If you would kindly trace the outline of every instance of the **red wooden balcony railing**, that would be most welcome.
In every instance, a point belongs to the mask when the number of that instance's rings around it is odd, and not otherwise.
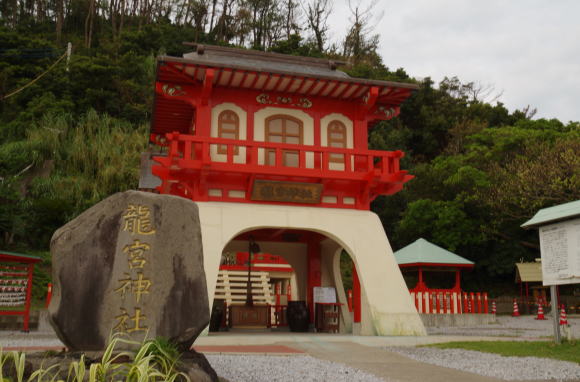
[[[354,204],[348,205],[339,201],[331,207],[367,208],[370,201],[380,194],[391,194],[399,191],[404,183],[413,177],[399,169],[399,159],[405,155],[402,151],[385,151],[335,148],[327,147],[203,137],[171,133],[166,135],[167,155],[152,158],[161,165],[153,166],[153,173],[161,178],[163,183],[159,189],[163,193],[183,193],[194,200],[228,200],[227,196],[214,197],[203,191],[209,189],[236,190],[247,192],[251,182],[255,179],[318,183],[325,184],[323,195],[357,199]],[[206,184],[199,185],[200,173]],[[221,176],[212,178],[212,174]]]

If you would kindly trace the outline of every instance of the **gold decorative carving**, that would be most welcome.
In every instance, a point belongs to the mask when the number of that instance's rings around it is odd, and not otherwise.
[[[162,88],[163,93],[169,96],[182,96],[187,95],[187,94],[180,85],[174,85],[164,84]]]
[[[397,114],[397,109],[393,108],[394,107],[388,108],[383,106],[379,106],[377,109],[376,113],[379,114],[384,114],[387,119],[389,119],[395,117],[398,113]]]
[[[253,186],[251,199],[257,201],[272,201],[298,203],[302,203],[315,204],[320,203],[323,186],[322,184],[312,183],[284,182],[260,180],[255,180]]]
[[[265,93],[261,93],[256,97],[256,101],[261,104],[270,105],[282,105],[299,107],[307,109],[312,107],[313,103],[308,98],[302,97],[295,101],[292,97],[288,96],[278,96],[273,100],[269,95]]]

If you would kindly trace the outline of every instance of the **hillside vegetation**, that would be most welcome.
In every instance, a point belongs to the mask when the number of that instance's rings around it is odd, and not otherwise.
[[[419,83],[420,89],[404,104],[400,118],[376,125],[368,137],[371,149],[401,149],[407,153],[401,166],[417,177],[400,194],[376,199],[372,208],[381,218],[395,250],[421,237],[476,262],[476,271],[466,274],[464,287],[501,293],[513,288],[514,262],[539,257],[537,232],[521,230],[520,225],[540,208],[580,199],[580,123],[554,120],[533,120],[534,110],[528,106],[511,112],[493,97],[492,90],[473,83],[463,83],[452,75],[436,85],[428,78],[418,82],[402,69],[390,69],[377,52],[379,41],[367,24],[371,9],[354,8],[342,41],[329,40],[327,20],[331,11],[329,0],[137,0],[133,1],[117,0],[0,0],[0,248],[43,255],[47,269],[49,241],[53,231],[87,208],[115,192],[138,187],[139,154],[147,147],[156,54],[182,55],[188,49],[182,41],[227,45],[298,55],[348,60],[352,65],[342,68],[353,76]],[[65,54],[69,40],[73,48],[69,61]],[[39,298],[44,291],[38,286],[35,293]]]

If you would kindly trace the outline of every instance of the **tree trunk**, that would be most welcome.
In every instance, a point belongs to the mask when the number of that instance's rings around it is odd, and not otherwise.
[[[211,33],[213,29],[215,13],[216,6],[217,4],[217,0],[212,0],[212,8],[211,15],[209,32]]]
[[[94,22],[95,4],[96,0],[90,0],[88,13],[86,18],[85,21],[85,44],[87,48],[91,47],[93,28]]]
[[[109,7],[109,13],[111,24],[111,28],[112,38],[114,42],[116,39],[116,11],[117,1],[115,0],[110,0]]]
[[[61,41],[63,24],[64,20],[64,8],[63,4],[64,0],[56,0],[56,39],[57,45],[59,45]]]
[[[125,3],[126,0],[121,0],[120,3],[120,21],[118,29],[118,36],[120,37],[122,33],[124,25],[125,11],[126,4]]]

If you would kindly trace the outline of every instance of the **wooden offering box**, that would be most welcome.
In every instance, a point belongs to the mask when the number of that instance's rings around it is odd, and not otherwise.
[[[265,328],[269,327],[269,309],[268,305],[255,305],[251,306],[243,305],[233,305],[229,307],[229,326],[232,328]]]
[[[315,327],[317,332],[338,333],[340,325],[340,306],[343,304],[337,303],[316,303],[316,318]]]

